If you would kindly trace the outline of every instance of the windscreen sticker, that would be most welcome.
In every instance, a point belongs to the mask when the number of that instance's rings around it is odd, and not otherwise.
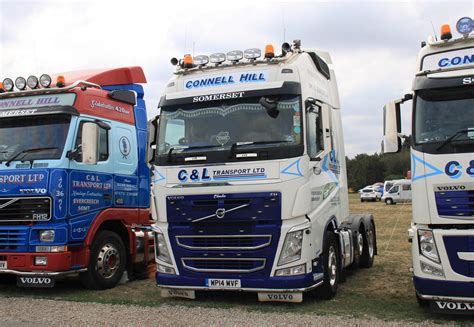
[[[16,109],[33,108],[54,106],[58,106],[73,105],[75,98],[75,93],[67,93],[65,94],[48,95],[38,96],[34,96],[24,97],[13,99],[0,99],[0,109]],[[0,117],[2,117],[10,115],[15,116],[15,115],[19,116],[23,115],[34,114],[37,110],[31,109],[32,110],[12,111],[0,111]]]
[[[196,79],[189,79],[184,81],[184,86],[186,90],[195,89],[209,87],[216,87],[233,85],[240,84],[251,83],[266,82],[268,79],[268,71],[252,71],[250,72],[240,72],[208,76]]]
[[[167,181],[171,183],[199,183],[235,181],[266,179],[273,179],[279,177],[279,173],[278,164],[274,165],[268,165],[264,166],[256,165],[249,165],[236,167],[232,168],[227,166],[217,167],[206,167],[174,169],[168,169]]]

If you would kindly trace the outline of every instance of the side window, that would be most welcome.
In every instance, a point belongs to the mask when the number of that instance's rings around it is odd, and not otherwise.
[[[98,161],[107,161],[109,154],[109,132],[107,129],[100,127],[99,130],[99,136]],[[75,145],[75,149],[79,149],[78,153],[75,159],[76,162],[82,162],[82,153],[80,145],[82,144],[82,127],[84,122],[81,122],[79,128]]]
[[[393,187],[392,187],[390,191],[388,192],[393,194],[395,193],[398,193],[399,191],[399,186],[397,185]]]
[[[411,184],[404,184],[402,185],[402,189],[403,191],[407,191],[411,190]]]
[[[310,158],[315,158],[318,153],[324,149],[323,131],[322,116],[322,111],[320,107],[312,103],[308,109],[307,107],[307,126],[308,134],[307,136],[308,154]]]

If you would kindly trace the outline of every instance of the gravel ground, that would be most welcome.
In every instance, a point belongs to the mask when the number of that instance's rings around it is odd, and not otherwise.
[[[235,326],[239,325],[254,326],[284,326],[288,325],[311,326],[408,326],[407,322],[387,322],[377,319],[342,318],[334,316],[321,316],[305,314],[289,314],[249,312],[238,309],[217,309],[162,305],[158,307],[147,307],[73,302],[23,298],[0,298],[0,326],[83,326],[97,325],[106,326],[206,326]],[[429,326],[434,324],[427,322],[412,325],[415,326]]]

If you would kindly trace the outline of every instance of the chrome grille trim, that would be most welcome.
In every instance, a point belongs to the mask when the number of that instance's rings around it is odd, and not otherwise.
[[[52,214],[53,200],[49,197],[10,197],[8,198],[0,198],[0,223],[9,222],[46,222],[52,220]],[[47,214],[47,219],[33,219],[33,213],[43,214]],[[20,209],[10,212],[14,206],[19,206],[21,205]],[[21,218],[21,216],[27,215],[30,214],[32,218]],[[28,206],[37,206],[32,208],[28,209]],[[29,213],[25,213],[26,209],[30,211]],[[12,218],[5,218],[8,216],[12,216]]]
[[[187,249],[196,250],[255,250],[260,249],[266,247],[270,245],[272,240],[272,235],[190,235],[180,236],[176,236],[176,241],[179,246]],[[192,246],[184,244],[179,239],[191,239],[193,238],[202,238],[200,239],[207,238],[250,238],[248,239],[257,238],[267,238],[266,242],[260,245],[254,246],[224,246],[226,247],[218,246],[209,246],[205,247],[197,246]]]
[[[258,271],[264,269],[266,262],[266,258],[199,258],[187,257],[185,258],[181,258],[181,261],[184,268],[197,272],[210,272],[223,273],[221,272],[228,273],[249,273]],[[185,263],[186,260],[205,261],[203,260],[210,261],[214,261],[218,262],[227,261],[251,261],[253,262],[258,261],[262,262],[260,266],[250,269],[206,269],[191,267]]]

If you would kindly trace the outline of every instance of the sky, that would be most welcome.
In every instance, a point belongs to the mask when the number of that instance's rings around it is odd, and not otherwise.
[[[149,117],[156,115],[158,102],[168,79],[173,75],[174,67],[169,63],[172,57],[182,57],[185,53],[204,54],[257,47],[263,49],[265,44],[272,43],[277,51],[283,41],[301,40],[302,48],[328,51],[331,55],[340,93],[346,153],[350,158],[358,154],[379,152],[382,135],[382,109],[384,104],[409,92],[415,72],[415,60],[421,44],[431,34],[438,33],[442,23],[450,23],[454,32],[456,20],[464,16],[474,17],[474,1],[249,1],[245,0],[197,1],[120,1],[46,1],[0,0],[0,81],[7,77],[27,76],[94,68],[107,68],[138,65],[143,67],[148,81],[144,86]],[[410,105],[403,105],[403,133],[410,134]]]

